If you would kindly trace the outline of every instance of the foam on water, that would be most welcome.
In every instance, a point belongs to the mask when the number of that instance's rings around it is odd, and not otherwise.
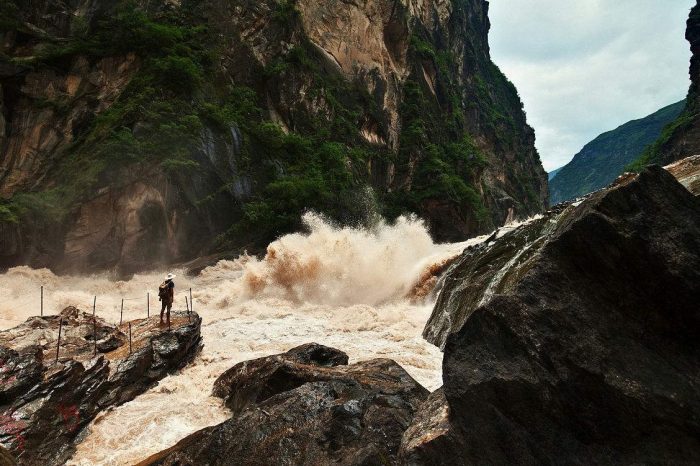
[[[457,244],[434,244],[422,220],[401,217],[394,225],[382,224],[370,230],[335,227],[316,215],[308,214],[304,218],[308,232],[284,236],[270,245],[264,260],[246,256],[207,268],[194,279],[177,270],[175,307],[185,309],[185,290],[192,287],[195,309],[203,318],[204,349],[194,362],[133,401],[102,414],[90,425],[88,434],[69,464],[78,465],[110,464],[117,465],[134,463],[168,447],[193,431],[224,421],[229,416],[219,399],[210,396],[213,383],[217,376],[237,362],[285,351],[294,346],[312,341],[342,349],[355,361],[379,357],[393,358],[422,384],[432,391],[441,385],[441,352],[420,337],[432,306],[430,299],[420,303],[407,297],[427,269],[457,255],[468,245],[481,241],[484,237]],[[17,267],[0,276],[0,291],[6,298],[0,305],[1,327],[8,328],[39,312],[39,286],[44,285],[45,313],[55,313],[69,304],[91,311],[93,296],[97,295],[97,314],[113,322],[118,322],[122,297],[126,297],[124,319],[142,318],[146,311],[146,293],[151,292],[151,316],[158,312],[156,290],[165,272],[135,275],[130,281],[111,281],[107,275],[58,277],[49,271]]]

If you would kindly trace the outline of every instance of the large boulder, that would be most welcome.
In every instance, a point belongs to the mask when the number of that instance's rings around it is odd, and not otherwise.
[[[347,365],[347,356],[338,350],[313,344],[296,348],[286,353],[239,364],[217,379],[214,393],[223,397],[234,410],[233,417],[220,425],[204,429],[189,436],[173,447],[144,461],[140,465],[224,465],[235,464],[258,465],[278,464],[293,465],[323,465],[327,464],[360,465],[398,464],[397,454],[403,432],[409,425],[415,412],[428,393],[397,364],[389,359],[378,359]]]
[[[439,426],[435,436],[425,436],[422,429],[408,428],[401,456],[416,464],[652,464],[695,464],[700,456],[700,228],[700,201],[663,169],[651,166],[639,175],[629,175],[579,203],[565,205],[503,237],[467,250],[450,271],[425,333],[436,344],[444,345],[444,402],[437,398],[416,416],[413,422]]]
[[[133,321],[117,327],[70,306],[58,316],[34,317],[17,327],[0,333],[0,443],[18,458],[20,465],[62,465],[71,455],[80,432],[102,410],[131,400],[169,373],[183,366],[196,354],[201,345],[200,329],[201,319],[195,314],[175,313],[170,332],[159,327],[157,318]],[[129,323],[131,327],[132,340],[130,345],[128,334]],[[58,346],[59,325],[61,332],[61,340]]]

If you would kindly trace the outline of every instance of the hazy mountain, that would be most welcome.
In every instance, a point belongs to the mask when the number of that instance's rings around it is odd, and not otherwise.
[[[649,144],[653,143],[660,135],[664,127],[678,117],[685,105],[685,100],[666,107],[646,117],[631,121],[611,131],[602,134],[589,143],[566,165],[557,172],[556,177],[550,178],[550,201],[551,205],[595,191],[606,186],[624,171],[626,166],[638,158]]]

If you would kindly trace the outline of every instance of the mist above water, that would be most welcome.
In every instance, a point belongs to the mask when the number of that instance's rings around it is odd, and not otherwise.
[[[441,352],[421,338],[421,332],[432,308],[432,298],[409,299],[414,288],[436,266],[459,254],[467,245],[479,242],[481,238],[458,244],[434,244],[422,220],[403,216],[393,224],[382,223],[371,229],[337,228],[313,213],[303,216],[307,232],[287,235],[269,245],[264,259],[244,256],[232,261],[222,261],[192,278],[177,269],[175,308],[184,310],[187,291],[191,286],[195,309],[203,318],[203,350],[193,363],[131,402],[101,415],[91,424],[90,431],[69,464],[126,464],[135,462],[172,445],[185,436],[201,428],[219,423],[228,418],[228,413],[219,400],[210,396],[214,380],[224,371],[238,362],[285,351],[302,343],[315,342],[335,347],[347,352],[353,361],[382,357],[394,359],[422,384],[432,391],[441,385]],[[17,267],[0,276],[0,291],[6,298],[0,305],[0,326],[8,328],[39,312],[39,286],[44,285],[44,313],[54,314],[70,304],[88,312],[92,310],[93,296],[97,296],[97,314],[110,322],[118,322],[123,297],[125,320],[144,318],[146,314],[146,294],[151,293],[150,311],[152,318],[159,312],[156,290],[167,271],[135,275],[130,281],[110,281],[106,275],[56,277],[51,271]]]

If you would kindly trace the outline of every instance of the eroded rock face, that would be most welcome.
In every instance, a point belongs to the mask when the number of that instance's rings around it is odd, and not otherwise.
[[[700,2],[696,2],[696,4],[691,10],[687,23],[685,36],[690,45],[691,56],[689,72],[691,82],[684,111],[668,130],[668,134],[662,136],[654,147],[651,162],[662,164],[669,164],[700,152]]]
[[[267,186],[289,167],[252,131],[248,117],[277,125],[285,132],[322,139],[367,152],[367,160],[344,160],[359,197],[370,191],[391,217],[410,210],[424,218],[439,241],[461,240],[490,230],[513,216],[528,217],[547,205],[547,181],[516,91],[490,60],[488,45],[488,2],[481,0],[458,2],[443,0],[295,1],[209,0],[196,7],[197,14],[184,13],[192,25],[211,31],[205,46],[215,55],[205,71],[207,86],[179,99],[207,104],[195,112],[202,128],[187,146],[157,150],[162,141],[148,140],[153,128],[176,117],[155,109],[120,120],[112,111],[140,90],[139,78],[151,72],[148,53],[125,52],[111,57],[98,50],[84,53],[82,39],[74,43],[78,30],[90,37],[99,37],[100,26],[122,2],[91,0],[61,4],[41,1],[17,4],[21,25],[0,37],[0,50],[14,60],[0,62],[0,195],[10,203],[19,219],[0,211],[0,267],[27,264],[63,272],[112,270],[121,275],[214,254],[260,250],[281,233],[224,235],[246,219],[245,206],[268,196]],[[257,110],[239,122],[212,122],[209,109],[220,107],[231,86],[252,92]],[[102,152],[120,131],[139,143],[134,153],[105,164]],[[189,5],[172,2],[140,2],[146,16],[155,23]],[[444,192],[436,193],[430,187],[443,184],[442,162],[458,173],[451,179],[462,187],[459,201]],[[178,150],[188,151],[182,168],[167,170],[160,162]],[[56,64],[41,58],[49,45],[64,44]],[[330,127],[326,122],[342,122],[343,137]],[[175,95],[160,93],[166,108]],[[32,195],[28,214],[21,196]],[[336,219],[356,223],[358,218]],[[76,198],[63,206],[61,199]]]
[[[445,341],[443,371],[445,401],[449,409],[449,433],[462,450],[452,464],[691,464],[700,452],[700,348],[697,344],[700,328],[700,202],[664,169],[652,166],[639,175],[629,175],[579,203],[563,205],[539,219],[495,241],[469,249],[451,270],[425,334],[437,344]],[[406,453],[419,456],[426,465],[445,456],[442,450],[419,438]],[[483,273],[484,281],[469,282]],[[420,413],[416,419],[433,415]]]
[[[695,155],[681,160],[665,167],[664,168],[668,171],[684,186],[692,193],[697,196],[700,195],[700,155]]]
[[[431,394],[420,407],[408,429],[403,433],[399,456],[401,464],[410,465],[444,465],[457,464],[462,451],[464,447],[461,443],[454,426],[450,422],[450,411],[443,391],[442,387]]]
[[[228,406],[234,408],[234,417],[220,425],[202,430],[186,438],[173,447],[144,461],[140,465],[311,464],[343,464],[347,465],[398,464],[397,455],[402,434],[409,424],[418,406],[429,393],[392,360],[378,359],[347,365],[347,356],[338,350],[312,344],[296,348],[287,353],[242,363],[229,370],[216,381],[214,394],[224,397]]]
[[[5,112],[12,115],[0,134],[0,147],[4,148],[0,162],[0,197],[7,199],[13,196],[17,191],[33,189],[41,185],[51,167],[50,161],[60,157],[68,148],[89,121],[109,107],[124,89],[138,69],[139,61],[133,53],[123,57],[112,57],[101,60],[93,65],[82,57],[75,59],[66,75],[52,71],[32,72],[25,75],[19,87],[13,87],[14,82],[9,79],[2,89],[10,101]],[[9,78],[0,73],[0,78]]]
[[[24,465],[42,465],[63,464],[73,452],[76,438],[82,429],[102,410],[129,401],[147,389],[156,381],[187,363],[199,350],[201,319],[195,314],[176,314],[170,332],[158,328],[156,319],[132,321],[132,343],[130,352],[127,323],[116,327],[70,306],[58,316],[32,318],[20,326],[0,333],[0,413],[0,442]],[[61,323],[61,345],[56,359],[59,319]]]

